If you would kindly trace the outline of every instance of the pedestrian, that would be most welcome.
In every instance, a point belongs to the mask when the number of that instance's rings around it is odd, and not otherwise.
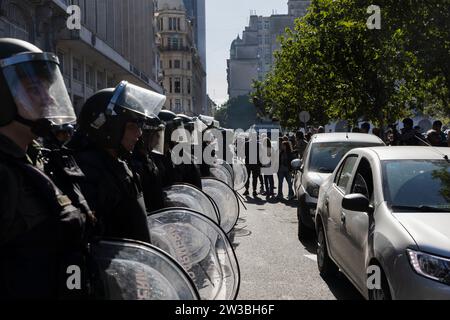
[[[298,131],[296,134],[295,152],[296,152],[299,159],[303,159],[303,155],[305,151],[308,144],[304,136],[304,134],[302,131]]]
[[[321,134],[325,133],[325,128],[322,126],[321,125],[318,129],[318,132],[316,133]]]
[[[282,142],[281,146],[279,158],[278,184],[278,194],[277,199],[283,199],[283,183],[285,179],[288,185],[288,199],[291,200],[294,198],[294,192],[292,186],[291,166],[291,162],[293,159],[291,146],[290,146],[289,142]]]
[[[414,128],[414,124],[413,120],[409,118],[405,118],[403,121],[404,128],[401,131],[401,133],[399,139],[399,145],[408,146],[413,146],[422,145],[423,138],[421,136]]]
[[[259,158],[259,144],[255,135],[252,133],[245,143],[245,152],[246,156],[245,161],[248,173],[248,179],[246,183],[245,188],[244,196],[248,196],[249,194],[250,181],[252,181],[253,194],[252,192],[253,197],[257,197],[258,194],[257,189],[258,185],[258,181],[261,175],[261,170]],[[257,152],[254,155],[253,152]]]
[[[69,198],[54,184],[50,178],[28,161],[26,154],[28,146],[39,137],[47,137],[51,132],[51,126],[70,123],[77,120],[59,68],[59,62],[56,56],[50,53],[43,53],[40,49],[25,41],[2,38],[0,42],[0,97],[3,105],[0,111],[0,178],[2,189],[0,196],[0,247],[2,254],[0,261],[0,299],[57,299],[66,298],[67,268],[74,263],[72,257],[79,255],[83,249],[84,230],[86,218],[80,210],[73,206]]]
[[[376,127],[372,129],[372,134],[380,138],[382,138],[381,135],[381,129],[377,127]]]
[[[262,145],[261,150],[265,151],[265,157],[266,155],[265,163],[262,163],[262,170],[266,169],[268,171],[272,164],[271,162],[272,156],[273,155],[275,151],[273,149],[272,144],[269,138],[264,138],[266,139],[262,142],[263,146]],[[274,197],[274,180],[273,173],[265,173],[264,176],[264,181],[266,193],[266,198],[268,199]]]
[[[361,129],[360,132],[363,133],[368,134],[370,132],[371,126],[369,123],[366,122],[361,125]]]
[[[440,140],[440,146],[446,146],[447,144],[447,138],[445,134],[442,130],[442,127],[443,125],[441,121],[438,120],[433,123],[432,129],[436,131],[439,136]]]
[[[437,147],[440,147],[445,146],[443,143],[440,135],[436,130],[432,129],[428,131],[426,135],[426,139],[430,145]]]

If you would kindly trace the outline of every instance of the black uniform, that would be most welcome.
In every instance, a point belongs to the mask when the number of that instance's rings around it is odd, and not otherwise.
[[[53,299],[62,297],[66,282],[66,268],[73,263],[70,256],[79,252],[82,245],[85,217],[71,203],[68,197],[64,196],[48,177],[29,163],[24,152],[13,142],[4,136],[0,134],[0,179],[2,186],[2,191],[0,195],[0,247],[2,258],[0,262],[0,297],[16,299],[27,298]]]
[[[138,173],[141,179],[145,203],[147,212],[153,212],[164,208],[164,202],[163,185],[162,178],[160,174],[159,170],[155,163],[149,156],[138,151],[133,154],[132,165],[133,169]]]
[[[92,147],[86,147],[88,148],[75,152],[75,158],[79,166],[86,176],[86,179],[80,183],[81,191],[86,198],[98,221],[98,228],[97,233],[102,236],[107,237],[131,239],[146,242],[150,242],[150,237],[147,225],[145,204],[141,186],[138,178],[129,168],[125,161],[114,158],[105,151]]]

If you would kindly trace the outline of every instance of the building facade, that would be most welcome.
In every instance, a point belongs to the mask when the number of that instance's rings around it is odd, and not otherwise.
[[[287,28],[293,28],[295,19],[306,14],[310,1],[300,0],[290,0],[288,3],[288,14],[274,14],[268,17],[253,15],[250,16],[249,24],[243,31],[242,38],[238,35],[236,39],[232,42],[230,49],[230,58],[227,62],[228,92],[230,98],[234,98],[243,95],[247,95],[253,90],[252,85],[254,80],[263,80],[266,74],[271,70],[274,63],[274,52],[280,48],[278,37],[283,34]]]
[[[163,78],[161,84],[164,88],[167,99],[165,108],[178,114],[182,113],[190,116],[202,114],[207,108],[204,96],[205,94],[203,84],[206,74],[195,44],[195,34],[191,21],[187,18],[186,9],[182,0],[158,0],[155,16],[160,54],[160,67],[163,72]]]
[[[62,72],[68,89],[76,110],[78,114],[84,101],[98,90],[109,87],[114,87],[122,80],[126,80],[134,84],[162,93],[163,91],[159,84],[159,58],[155,40],[154,19],[154,0],[0,0],[0,37],[11,37],[23,39],[33,43],[45,50],[57,53],[61,63]],[[66,11],[69,5],[78,5],[81,10],[81,30],[69,30],[66,25],[68,15]]]
[[[199,56],[204,70],[207,74],[206,42],[206,9],[205,0],[183,0],[185,7],[187,16],[191,23],[193,27],[194,39]],[[207,96],[207,81],[206,76],[202,80],[202,106],[206,106],[206,109],[202,111],[202,114],[208,115],[212,115],[211,109],[210,111]]]

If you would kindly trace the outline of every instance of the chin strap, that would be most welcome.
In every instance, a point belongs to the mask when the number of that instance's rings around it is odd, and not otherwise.
[[[29,120],[17,115],[15,120],[20,123],[30,128],[32,133],[39,137],[45,137],[43,138],[50,136],[52,132],[52,124],[49,120],[45,119],[41,119],[34,121]]]

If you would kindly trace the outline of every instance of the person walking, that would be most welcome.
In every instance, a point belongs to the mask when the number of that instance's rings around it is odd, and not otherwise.
[[[281,145],[280,153],[279,158],[278,184],[278,194],[277,198],[281,200],[283,197],[283,183],[285,179],[288,185],[288,193],[289,191],[288,199],[291,200],[294,198],[294,192],[292,186],[292,179],[290,170],[291,166],[291,162],[293,159],[293,153],[289,142],[284,141]]]

